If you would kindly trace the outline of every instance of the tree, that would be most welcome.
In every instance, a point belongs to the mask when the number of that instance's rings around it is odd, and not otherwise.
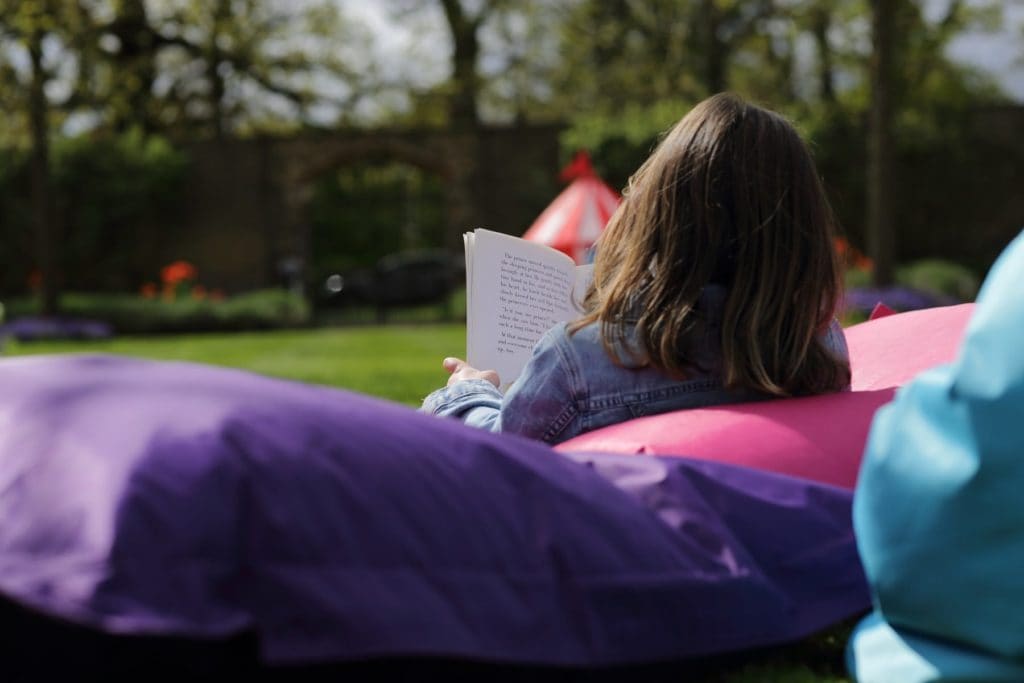
[[[542,24],[536,20],[537,9],[551,4],[542,0],[528,0],[517,2],[506,0],[482,0],[475,2],[460,0],[398,0],[392,3],[391,16],[396,22],[421,24],[428,31],[440,31],[447,34],[450,46],[447,62],[447,78],[426,91],[414,94],[412,119],[443,125],[458,131],[471,131],[483,123],[485,109],[496,118],[514,117],[526,110],[521,93],[530,87],[522,82],[523,67],[530,61],[518,41],[525,37],[536,39],[536,28]],[[485,77],[482,69],[484,58],[493,65]],[[440,117],[436,115],[438,101],[442,111]],[[540,105],[535,99],[528,105]]]
[[[480,0],[476,2],[461,0],[401,0],[392,4],[391,12],[395,21],[428,23],[448,34],[450,41],[448,77],[434,88],[413,98],[412,120],[422,123],[423,119],[444,126],[455,135],[449,165],[451,176],[448,181],[446,246],[453,250],[460,248],[464,228],[477,222],[468,193],[473,184],[478,162],[481,131],[483,120],[481,104],[486,100],[491,112],[502,118],[511,111],[510,119],[524,116],[527,102],[537,104],[525,94],[531,86],[524,84],[521,74],[530,69],[528,56],[515,50],[511,37],[526,35],[536,40],[539,11],[555,6],[550,0],[528,0],[524,3],[505,0]],[[496,40],[498,51],[488,53],[488,58],[498,56],[502,64],[486,82],[481,75],[485,33],[489,40]],[[439,101],[442,115],[436,115]]]
[[[75,44],[75,37],[86,31],[87,14],[79,4],[52,0],[0,0],[0,39],[3,43],[0,54],[8,60],[5,69],[18,85],[18,90],[7,95],[22,117],[27,121],[30,155],[29,165],[32,224],[36,265],[40,276],[41,304],[43,313],[52,315],[58,311],[61,279],[58,267],[57,248],[59,241],[54,211],[54,203],[50,163],[50,132],[51,104],[47,95],[47,87],[57,81],[59,64],[52,54]],[[70,102],[71,97],[66,95],[64,104]]]
[[[872,47],[867,63],[869,90],[868,162],[867,166],[865,228],[868,252],[874,262],[873,279],[877,285],[892,284],[898,254],[901,250],[897,228],[898,209],[893,200],[894,189],[908,184],[900,164],[908,155],[924,149],[952,151],[963,132],[965,114],[970,107],[996,96],[996,87],[950,61],[944,50],[952,39],[967,28],[993,29],[993,17],[1000,9],[997,3],[981,2],[970,5],[962,0],[947,0],[940,15],[927,20],[920,4],[911,0],[872,0],[870,8]]]
[[[872,50],[869,67],[870,81],[870,111],[867,192],[868,201],[866,230],[868,241],[868,252],[874,263],[874,282],[880,286],[892,284],[894,266],[893,262],[894,248],[892,195],[893,166],[892,109],[895,83],[893,58],[894,42],[893,30],[894,14],[893,0],[872,0]]]
[[[100,85],[110,105],[109,122],[115,128],[138,125],[147,130],[162,130],[183,135],[219,137],[285,121],[314,123],[314,110],[332,109],[335,120],[349,112],[367,92],[374,71],[347,63],[346,58],[366,45],[368,34],[349,24],[336,4],[324,1],[299,5],[261,0],[171,0],[157,5],[138,0],[111,0],[112,19],[97,27],[97,39],[102,48]]]
[[[804,19],[814,42],[816,53],[816,73],[818,85],[818,98],[828,107],[834,107],[836,103],[835,73],[834,69],[833,50],[830,40],[830,34],[834,21],[832,3],[816,1],[808,3],[802,8]]]
[[[480,84],[477,68],[477,62],[480,50],[478,33],[482,24],[494,7],[494,3],[482,2],[475,13],[469,13],[458,0],[439,0],[452,38],[452,91],[450,107],[450,125],[458,129],[474,128],[478,123],[477,102]]]
[[[611,103],[612,111],[627,103],[649,105],[668,99],[693,102],[713,93],[733,88],[738,81],[754,82],[755,78],[743,78],[743,72],[757,72],[756,81],[780,84],[788,91],[791,68],[780,50],[779,18],[786,18],[776,0],[651,0],[639,3],[633,0],[581,0],[568,11],[563,27],[561,52],[566,56],[557,91],[568,94],[567,112]]]
[[[648,104],[665,99],[697,99],[705,90],[698,75],[702,72],[692,48],[698,40],[695,28],[698,24],[694,4],[657,0],[647,3],[637,3],[626,0],[612,0],[607,2],[587,1],[578,3],[567,12],[562,26],[560,50],[563,60],[554,91],[560,94],[562,111],[571,118],[576,112],[600,109],[620,109],[627,103]]]
[[[95,27],[95,44],[100,54],[116,68],[106,70],[103,93],[106,97],[107,117],[110,126],[120,133],[134,126],[149,134],[157,129],[156,105],[153,88],[157,75],[157,59],[159,48],[164,44],[161,36],[151,28],[145,0],[115,0],[111,3],[112,17],[106,24]]]
[[[301,7],[269,0],[170,0],[158,4],[141,0],[0,0],[0,70],[6,77],[0,90],[0,102],[10,114],[4,133],[7,140],[28,147],[34,262],[39,275],[43,311],[50,315],[58,310],[61,284],[59,224],[51,163],[50,142],[54,131],[76,113],[90,126],[122,132],[132,128],[188,135],[222,136],[270,124],[311,122],[314,107],[329,108],[336,120],[350,110],[364,93],[359,85],[372,76],[372,69],[356,69],[344,60],[364,43],[355,38],[346,41],[348,28],[334,2],[307,2]],[[339,38],[349,51],[334,49]],[[274,99],[268,107],[257,104]]]

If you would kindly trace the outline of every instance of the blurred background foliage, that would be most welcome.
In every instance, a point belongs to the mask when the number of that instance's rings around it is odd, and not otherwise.
[[[431,248],[443,243],[444,229],[439,178],[407,165],[384,162],[344,167],[323,177],[317,182],[311,206],[312,239],[323,255],[317,262],[319,281],[331,273],[347,272],[376,262],[389,254],[401,251]]]
[[[711,93],[729,89],[790,115],[811,141],[830,194],[851,242],[871,251],[868,179],[873,67],[878,68],[880,48],[888,50],[884,83],[896,197],[891,206],[892,254],[870,254],[902,263],[954,253],[966,239],[985,244],[963,255],[964,265],[980,276],[1014,230],[991,200],[992,188],[1011,187],[1024,161],[1023,145],[1005,145],[978,134],[977,110],[1014,104],[992,75],[950,59],[948,47],[959,35],[1006,29],[1010,5],[998,0],[844,0],[388,0],[374,4],[334,0],[0,0],[0,224],[0,295],[36,293],[43,311],[58,310],[61,290],[133,292],[152,276],[152,257],[180,239],[182,187],[189,170],[189,142],[389,128],[451,130],[470,139],[486,126],[558,124],[564,160],[579,148],[590,149],[597,169],[613,187],[622,187],[669,126],[694,103]],[[438,177],[384,158],[330,171],[317,180],[309,205],[312,280],[330,272],[371,266],[385,254],[401,249],[441,247],[447,232],[473,226],[445,226]],[[881,46],[871,24],[885,5],[890,44]],[[987,232],[962,227],[977,226],[982,209],[995,213]],[[977,204],[949,198],[983,197]]]

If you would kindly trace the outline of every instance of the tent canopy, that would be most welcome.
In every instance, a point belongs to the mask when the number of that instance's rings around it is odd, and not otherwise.
[[[543,243],[567,254],[578,263],[588,262],[591,248],[603,230],[621,200],[619,195],[596,175],[587,152],[581,150],[560,173],[560,178],[570,183],[537,218],[523,236],[527,240]]]

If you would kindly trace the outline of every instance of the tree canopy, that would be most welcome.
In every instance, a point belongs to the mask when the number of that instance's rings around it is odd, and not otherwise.
[[[32,74],[32,44],[38,44],[39,66],[52,122],[71,131],[100,127],[116,131],[132,128],[189,137],[227,135],[398,121],[443,125],[474,121],[555,120],[571,122],[599,112],[618,117],[625,111],[656,107],[665,101],[692,102],[716,91],[731,89],[775,107],[806,114],[837,104],[866,109],[872,3],[867,0],[531,0],[385,0],[375,13],[343,0],[0,0],[0,104],[8,114],[25,113]],[[997,26],[1004,8],[997,0],[892,1],[897,111],[908,101],[916,106],[998,95],[992,78],[949,61],[945,47],[965,30]],[[13,117],[0,142],[28,139],[24,116]]]
[[[591,148],[599,170],[620,186],[658,138],[691,104],[710,94],[727,88],[791,115],[813,140],[828,182],[842,183],[855,198],[890,175],[866,178],[868,132],[882,131],[872,150],[888,149],[894,160],[953,146],[962,138],[962,115],[971,105],[1005,100],[992,76],[951,61],[947,47],[964,31],[994,29],[1009,15],[1000,0],[518,0],[384,0],[375,4],[346,0],[0,0],[0,107],[6,124],[0,132],[0,147],[25,149],[35,258],[47,298],[54,306],[61,277],[55,252],[63,224],[54,213],[51,142],[56,136],[157,135],[178,141],[395,124],[452,128],[473,139],[482,124],[556,121],[566,126],[563,141],[566,155],[579,146]],[[882,206],[865,210],[866,200],[842,207],[855,231],[893,211]],[[888,38],[877,40],[881,11]]]

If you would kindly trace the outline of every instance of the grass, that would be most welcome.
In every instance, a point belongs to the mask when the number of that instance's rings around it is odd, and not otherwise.
[[[13,355],[60,353],[109,353],[156,359],[200,362],[248,370],[267,375],[348,389],[378,396],[411,405],[418,405],[426,394],[443,384],[446,378],[440,362],[445,355],[462,355],[465,347],[464,325],[458,324],[436,324],[380,327],[359,327],[225,334],[202,334],[144,337],[120,337],[104,341],[8,342],[5,353]]]
[[[8,343],[5,353],[11,355],[54,353],[110,353],[157,359],[192,361],[243,369],[277,377],[350,389],[418,407],[426,393],[442,385],[446,378],[440,362],[445,355],[462,355],[466,341],[463,324],[410,324],[382,327],[372,326],[229,334],[201,334],[148,337],[122,337],[104,341]],[[851,621],[795,644],[711,660],[689,674],[681,671],[681,679],[709,683],[848,683],[843,663],[844,646],[851,627]]]

